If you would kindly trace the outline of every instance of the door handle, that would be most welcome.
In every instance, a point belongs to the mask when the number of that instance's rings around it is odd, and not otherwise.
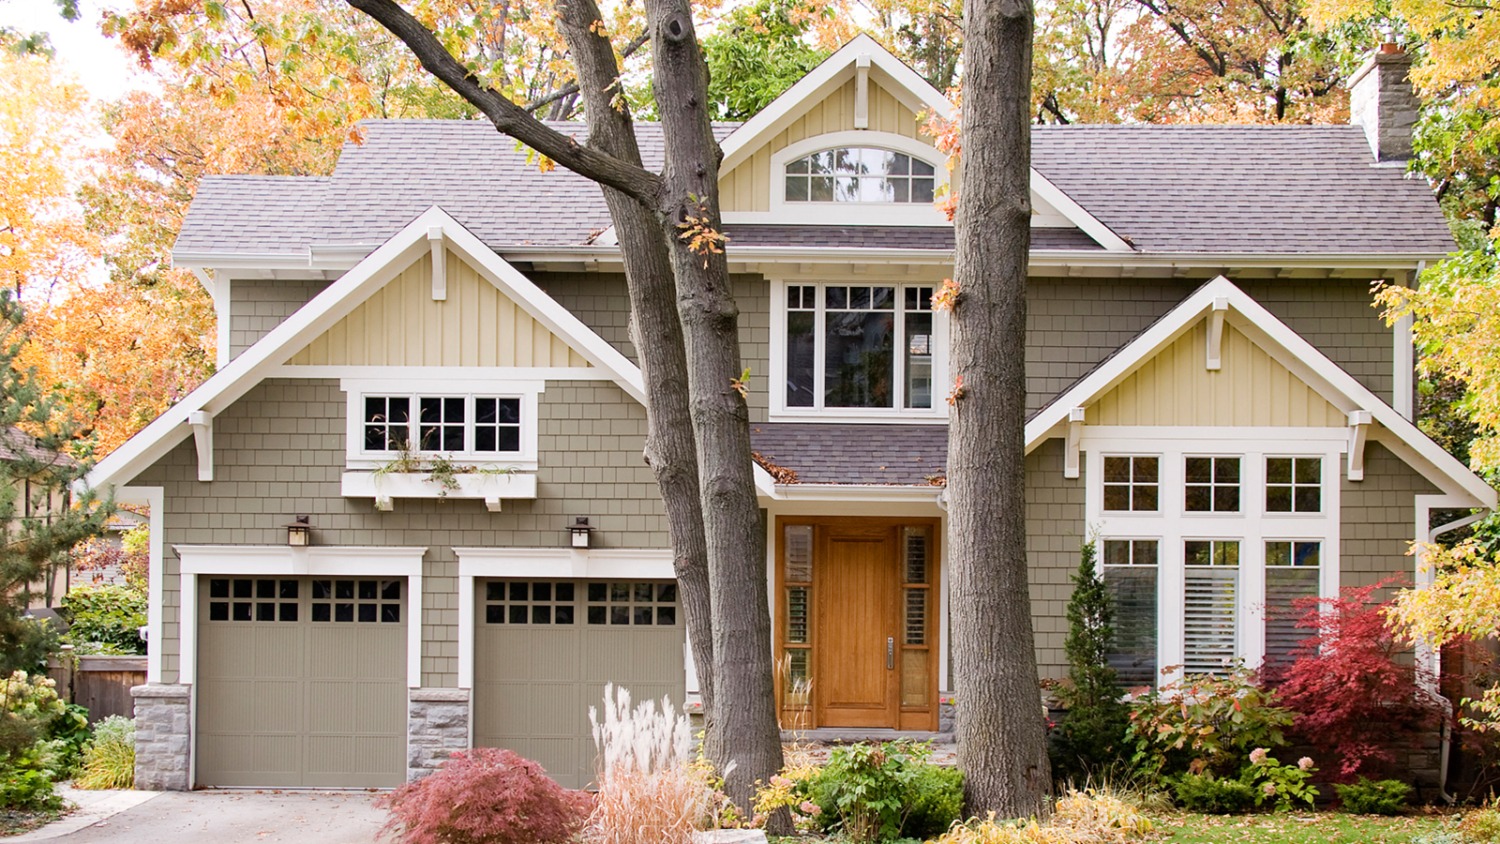
[[[887,651],[886,655],[887,669],[890,670],[894,670],[894,637],[887,637]]]

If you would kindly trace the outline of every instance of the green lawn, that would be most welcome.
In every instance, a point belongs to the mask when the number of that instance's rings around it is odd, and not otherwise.
[[[1330,844],[1405,844],[1425,834],[1454,830],[1455,817],[1451,814],[1416,815],[1392,818],[1325,813],[1234,816],[1183,814],[1156,817],[1159,832],[1152,841],[1179,844]]]

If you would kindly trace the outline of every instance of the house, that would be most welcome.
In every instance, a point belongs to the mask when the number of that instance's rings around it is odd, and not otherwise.
[[[371,121],[329,178],[206,178],[185,221],[174,259],[197,272],[219,308],[219,372],[96,467],[90,481],[151,509],[150,682],[137,689],[139,782],[145,786],[391,786],[432,769],[452,748],[511,746],[571,786],[589,780],[593,753],[585,713],[611,680],[644,697],[695,693],[660,504],[641,455],[645,418],[619,256],[599,189],[570,173],[542,173],[483,122]],[[1037,656],[1044,676],[1063,674],[1064,606],[1082,542],[1099,539],[1103,572],[1122,603],[1120,668],[1132,682],[1152,682],[1162,669],[1218,671],[1233,657],[1253,665],[1288,648],[1288,631],[1266,607],[1415,570],[1407,544],[1430,536],[1433,511],[1494,507],[1495,491],[1413,427],[1413,353],[1407,325],[1386,326],[1371,305],[1371,281],[1404,284],[1454,247],[1429,188],[1404,174],[1412,103],[1404,54],[1376,54],[1355,82],[1355,126],[1075,126],[1035,128],[1028,368],[1027,517]],[[952,231],[930,202],[948,177],[917,116],[949,109],[941,95],[867,37],[851,42],[749,122],[721,127],[723,209],[739,306],[771,581],[780,702],[789,723],[869,731],[939,731],[951,706],[944,489],[948,330],[931,294],[951,272]],[[661,156],[658,128],[640,126],[647,158]]]

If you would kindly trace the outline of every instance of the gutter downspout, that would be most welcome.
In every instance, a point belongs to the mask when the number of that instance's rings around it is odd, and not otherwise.
[[[1441,703],[1444,715],[1442,728],[1439,773],[1439,795],[1447,805],[1456,805],[1456,796],[1449,794],[1447,790],[1447,782],[1452,739],[1452,728],[1451,723],[1454,713],[1452,703],[1439,692],[1436,696]],[[1490,511],[1481,511],[1430,530],[1427,539],[1429,544],[1435,543],[1438,536],[1478,522],[1490,515]]]

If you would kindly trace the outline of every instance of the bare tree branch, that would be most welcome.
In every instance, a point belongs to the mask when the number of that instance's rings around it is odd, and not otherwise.
[[[527,112],[535,113],[560,100],[580,92],[578,81],[573,81],[545,96],[534,100],[524,107]],[[621,51],[620,55],[621,59],[627,59],[649,41],[649,34],[642,32],[630,41]]]
[[[424,68],[487,116],[500,132],[517,140],[585,178],[615,189],[648,207],[656,208],[661,186],[661,177],[642,168],[580,144],[574,139],[545,125],[524,108],[484,84],[443,46],[436,36],[393,0],[346,0],[350,5],[374,19],[408,46]]]

